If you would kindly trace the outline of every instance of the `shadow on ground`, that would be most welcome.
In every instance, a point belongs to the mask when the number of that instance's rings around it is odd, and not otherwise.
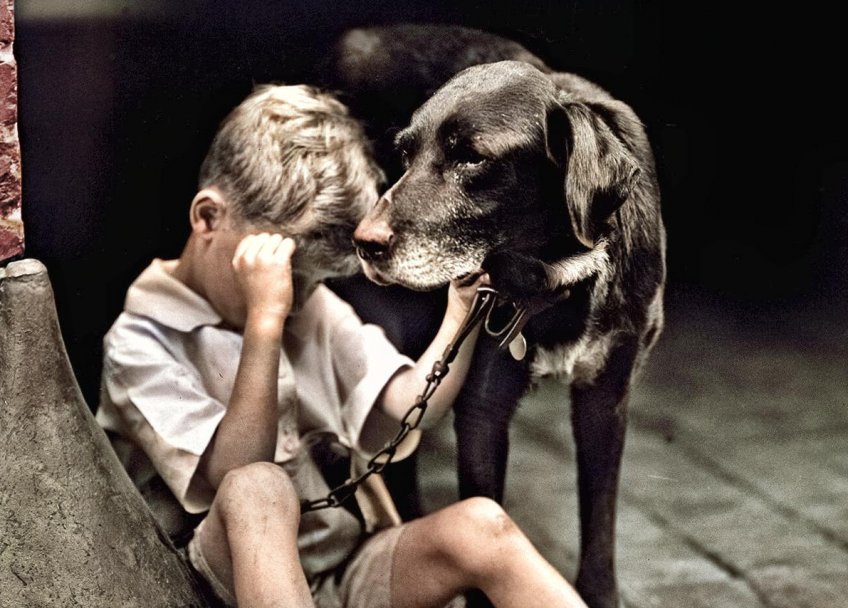
[[[848,322],[822,305],[795,306],[792,310],[721,303],[706,295],[680,291],[669,296],[667,328],[633,393],[620,499],[617,562],[624,600],[629,608],[677,607],[698,608],[825,608],[848,607],[848,351]],[[566,388],[545,380],[523,400],[512,430],[506,508],[547,557],[573,581],[578,547],[578,531],[574,457]],[[450,420],[445,420],[423,443],[425,505],[429,510],[455,500],[454,447]]]

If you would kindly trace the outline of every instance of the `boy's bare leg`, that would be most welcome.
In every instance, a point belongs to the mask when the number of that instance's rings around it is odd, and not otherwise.
[[[409,523],[399,540],[394,558],[391,585],[392,606],[396,608],[440,608],[469,588],[481,588],[497,608],[587,608],[570,584],[540,555],[527,538],[495,502],[484,498],[471,498]]]
[[[204,522],[199,541],[206,561],[221,581],[234,591],[240,608],[279,607],[312,608],[313,604],[309,588],[300,564],[297,549],[297,534],[299,519],[299,500],[288,476],[279,466],[268,463],[255,463],[230,471],[221,482],[209,514]]]

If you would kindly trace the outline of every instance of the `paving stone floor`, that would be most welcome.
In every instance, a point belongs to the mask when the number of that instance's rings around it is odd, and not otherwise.
[[[848,319],[817,306],[787,310],[725,305],[703,295],[682,292],[669,295],[667,328],[633,393],[620,496],[617,563],[623,595],[627,608],[848,608]],[[567,391],[555,382],[545,382],[525,398],[513,425],[506,507],[540,549],[572,581],[578,543],[574,466]],[[455,498],[452,437],[448,421],[426,439],[423,450],[425,504],[432,509]]]

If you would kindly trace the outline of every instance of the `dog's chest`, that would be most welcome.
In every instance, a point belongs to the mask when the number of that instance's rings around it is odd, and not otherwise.
[[[578,375],[583,376],[590,372],[585,368],[589,367],[594,368],[603,362],[606,356],[606,341],[600,340],[590,328],[592,287],[587,281],[574,287],[567,298],[534,315],[525,327],[523,332],[529,344],[530,370],[534,377],[553,377],[565,381]]]

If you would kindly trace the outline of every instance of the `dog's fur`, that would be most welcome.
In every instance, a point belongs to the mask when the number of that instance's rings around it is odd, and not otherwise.
[[[571,385],[574,436],[577,449],[582,551],[576,586],[591,608],[611,608],[619,603],[614,571],[614,515],[619,470],[625,432],[627,398],[632,379],[662,328],[665,238],[652,152],[642,124],[631,109],[594,84],[571,73],[555,72],[517,43],[477,31],[453,27],[404,26],[353,31],[341,41],[334,65],[335,82],[361,114],[363,98],[373,108],[381,99],[424,102],[394,141],[404,162],[403,173],[358,226],[355,237],[367,276],[378,283],[395,283],[417,290],[431,290],[482,267],[502,294],[529,307],[534,314],[523,331],[531,348],[525,361],[515,361],[484,337],[480,339],[471,374],[455,406],[461,494],[502,498],[509,423],[517,403],[534,377],[553,376]]]

